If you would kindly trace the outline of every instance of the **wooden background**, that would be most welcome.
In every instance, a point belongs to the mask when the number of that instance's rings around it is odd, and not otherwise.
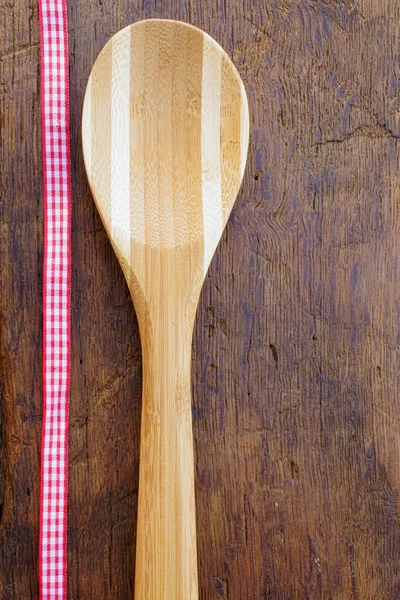
[[[400,228],[399,108],[400,4],[397,0],[69,0],[68,5],[70,48],[73,215],[72,375],[68,557],[69,600],[132,599],[137,494],[141,380],[141,353],[136,319],[126,285],[91,198],[83,167],[80,132],[82,101],[91,66],[104,43],[122,27],[144,17],[166,17],[189,21],[211,34],[229,53],[245,82],[251,111],[251,142],[247,168],[241,193],[209,272],[200,301],[193,343],[193,415],[195,442],[200,598],[239,600],[388,600],[400,598],[400,274],[399,270]],[[39,85],[39,33],[36,0],[0,0],[0,507],[0,599],[38,599],[37,561],[39,476],[39,450],[41,431],[41,298],[43,238]]]

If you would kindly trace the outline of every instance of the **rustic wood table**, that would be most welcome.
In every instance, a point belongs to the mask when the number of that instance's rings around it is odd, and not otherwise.
[[[400,270],[399,64],[400,6],[398,0],[123,0],[75,1],[68,1],[70,48],[73,213],[72,386],[70,413],[69,567],[69,600],[132,599],[133,587],[141,401],[141,352],[136,319],[125,281],[93,203],[83,167],[80,130],[83,96],[90,69],[100,49],[117,30],[139,19],[153,17],[175,18],[193,23],[208,32],[229,52],[247,88],[251,115],[250,153],[242,190],[207,277],[197,313],[192,362],[200,598],[239,600],[395,600],[400,598],[400,403]],[[38,10],[36,0],[0,0],[0,573],[0,599],[38,599],[39,452],[41,433],[41,309],[43,241]]]

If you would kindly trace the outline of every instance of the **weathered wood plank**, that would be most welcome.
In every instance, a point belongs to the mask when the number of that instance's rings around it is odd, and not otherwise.
[[[69,3],[73,195],[73,354],[70,443],[69,597],[75,600],[91,598],[132,599],[137,488],[141,381],[141,356],[137,325],[127,288],[92,201],[82,163],[80,125],[83,94],[92,63],[105,42],[121,27],[143,17],[170,17],[191,22],[210,33],[231,55],[247,87],[251,114],[251,147],[243,188],[206,281],[199,306],[193,346],[193,410],[197,460],[196,481],[201,599],[395,599],[400,597],[399,453],[400,292],[398,267],[399,243],[399,50],[400,6],[396,0],[290,0],[134,1]],[[0,206],[0,349],[1,435],[0,502],[3,506],[0,535],[0,596],[6,599],[37,598],[37,556],[41,383],[40,379],[42,220],[40,145],[38,21],[35,1],[21,0],[11,4],[2,0],[0,14],[3,35],[0,44],[1,201]]]

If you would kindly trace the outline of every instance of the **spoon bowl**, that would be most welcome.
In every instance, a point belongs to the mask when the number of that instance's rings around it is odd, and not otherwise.
[[[190,384],[191,341],[197,304],[205,276],[240,187],[247,155],[249,119],[246,95],[240,76],[226,53],[209,35],[190,25],[176,21],[155,19],[137,22],[114,35],[99,54],[88,81],[83,108],[82,135],[85,166],[94,199],[127,281],[138,317],[143,355],[143,391],[135,586],[135,600],[198,600],[194,486],[194,471]]]

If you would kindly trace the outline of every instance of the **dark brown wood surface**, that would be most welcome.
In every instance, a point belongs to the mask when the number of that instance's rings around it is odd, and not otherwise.
[[[132,599],[133,585],[140,426],[141,354],[136,318],[124,279],[92,201],[83,167],[80,132],[83,95],[92,63],[105,42],[119,29],[141,18],[164,17],[189,21],[211,34],[229,53],[245,82],[251,113],[251,143],[244,184],[205,283],[199,306],[193,345],[193,417],[195,440],[200,598],[239,600],[394,600],[400,598],[400,268],[399,60],[400,8],[399,0],[98,0],[68,1],[70,48],[73,215],[72,366],[68,564],[69,600]],[[41,432],[41,296],[43,255],[38,12],[35,0],[0,0],[0,599],[38,599],[39,452]]]

